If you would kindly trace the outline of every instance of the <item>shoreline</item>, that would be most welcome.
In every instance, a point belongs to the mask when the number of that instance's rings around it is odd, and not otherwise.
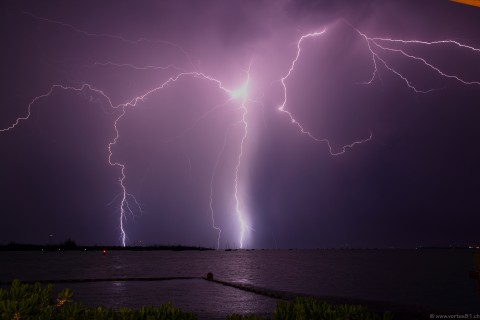
[[[428,306],[399,303],[392,301],[384,301],[342,296],[323,296],[298,293],[272,289],[255,285],[232,282],[212,278],[208,277],[136,277],[104,278],[66,279],[55,279],[32,281],[22,281],[22,284],[28,284],[32,285],[36,283],[45,284],[57,284],[103,282],[146,282],[185,280],[202,280],[248,292],[274,299],[278,302],[281,301],[293,301],[299,298],[310,298],[333,305],[349,305],[351,306],[360,305],[375,313],[380,314],[387,312],[393,313],[395,319],[424,319],[431,314],[458,314],[451,310],[442,310]],[[14,280],[10,282],[0,282],[0,286],[10,286]],[[470,310],[474,314],[474,310]],[[266,316],[262,314],[259,316]]]

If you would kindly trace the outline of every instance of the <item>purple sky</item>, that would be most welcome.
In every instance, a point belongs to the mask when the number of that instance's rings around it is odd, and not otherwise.
[[[427,45],[377,41],[391,50],[374,49],[379,56],[374,60],[367,41],[354,28],[371,38],[435,41],[449,39],[479,49],[480,8],[444,1],[191,1],[48,1],[3,1],[1,5],[1,87],[0,129],[7,128],[28,113],[28,105],[35,97],[47,94],[55,84],[80,89],[84,83],[100,91],[54,89],[51,94],[32,103],[30,117],[11,130],[0,132],[0,244],[11,241],[37,243],[62,242],[69,237],[82,244],[121,244],[120,216],[122,207],[121,167],[109,165],[108,145],[115,139],[114,120],[120,136],[112,149],[112,161],[125,165],[125,189],[138,200],[142,213],[128,196],[133,215],[127,213],[123,223],[127,244],[180,244],[216,247],[218,233],[212,226],[210,199],[212,186],[215,225],[222,229],[220,247],[238,247],[241,229],[235,198],[235,173],[244,131],[243,112],[248,128],[238,172],[238,202],[245,225],[244,246],[257,248],[392,247],[478,245],[480,160],[480,51],[447,43]],[[186,75],[145,97],[119,119],[121,108],[113,108],[153,89],[182,72],[198,72],[220,81],[226,90],[234,90],[244,85],[250,65],[247,100],[233,99],[213,81]],[[288,98],[285,108],[314,137],[329,139],[334,154],[344,146],[372,135],[372,140],[347,149],[344,154],[332,157],[327,144],[303,135],[285,112],[279,111],[285,93],[281,79],[286,77],[296,56],[300,36],[327,28],[323,35],[304,39],[295,68],[284,81]],[[422,59],[451,77],[442,76],[420,60],[408,58],[397,50]]]

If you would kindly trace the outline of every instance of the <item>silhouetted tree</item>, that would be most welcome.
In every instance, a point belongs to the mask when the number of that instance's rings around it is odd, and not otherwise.
[[[76,249],[77,247],[77,246],[74,240],[73,240],[69,238],[64,242],[63,247],[66,249]]]

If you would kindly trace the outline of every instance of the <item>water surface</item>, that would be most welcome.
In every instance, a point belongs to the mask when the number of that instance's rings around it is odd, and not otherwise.
[[[255,250],[249,251],[111,251],[104,256],[99,252],[0,252],[0,281],[5,282],[18,278],[25,281],[40,280],[158,277],[205,277],[208,272],[212,272],[215,278],[231,282],[248,284],[278,290],[320,296],[335,296],[418,305],[461,313],[480,311],[480,296],[476,283],[468,276],[473,267],[472,250]],[[156,281],[121,281],[57,284],[57,288],[69,287],[73,289],[77,300],[87,305],[101,304],[110,307],[127,306],[137,308],[144,305],[156,305],[170,301],[184,310],[197,313],[202,318],[221,318],[230,313],[255,313],[266,314],[272,311],[276,303],[274,299],[199,279]]]

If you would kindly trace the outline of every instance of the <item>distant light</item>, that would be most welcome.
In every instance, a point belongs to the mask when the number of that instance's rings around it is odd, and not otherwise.
[[[233,100],[238,99],[244,101],[245,101],[248,95],[248,81],[246,81],[243,85],[235,90],[230,91],[230,98]]]
[[[107,253],[106,249],[103,249],[102,252],[103,255],[106,255],[106,251]]]

